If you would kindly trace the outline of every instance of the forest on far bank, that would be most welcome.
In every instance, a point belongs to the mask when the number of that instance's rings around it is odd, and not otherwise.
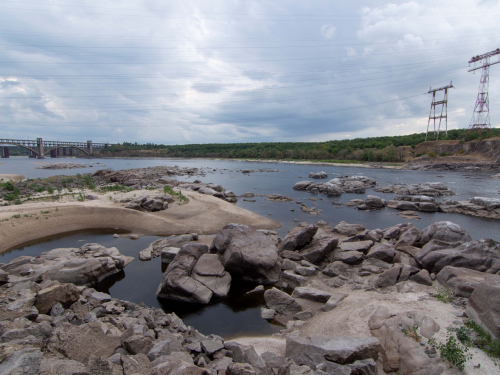
[[[378,162],[403,162],[409,157],[421,156],[422,152],[417,146],[425,141],[426,133],[415,133],[407,135],[349,139],[320,142],[274,142],[252,143],[225,143],[203,144],[170,145],[149,143],[143,144],[126,142],[112,146],[105,150],[100,150],[95,152],[96,157],[161,157],[194,158],[276,159],[357,162],[361,161]],[[469,129],[456,129],[448,131],[448,138],[443,131],[440,135],[440,141],[453,140],[463,143],[478,139],[485,139],[493,137],[500,137],[500,128],[494,128],[489,131],[483,131],[481,138],[477,132],[467,133]],[[18,147],[10,147],[10,156],[28,155],[28,150]],[[450,151],[440,151],[436,152],[429,152],[430,156],[445,156],[450,155]],[[433,138],[431,133],[428,138]]]
[[[247,158],[270,159],[315,160],[364,161],[399,162],[410,156],[420,156],[413,152],[417,145],[425,141],[426,133],[415,133],[409,135],[360,138],[319,142],[280,142],[246,143],[195,144],[179,145],[167,145],[150,143],[142,144],[125,142],[121,144],[99,152],[99,156],[111,156],[144,157],[148,156],[190,158],[234,158],[243,159]],[[440,140],[458,140],[462,142],[466,142],[481,138],[476,132],[467,133],[467,129],[448,130],[448,138],[443,131],[440,135]],[[500,137],[500,128],[495,128],[482,133],[481,139]],[[446,156],[444,152],[440,156]]]

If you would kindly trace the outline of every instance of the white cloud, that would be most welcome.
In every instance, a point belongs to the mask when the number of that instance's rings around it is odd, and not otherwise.
[[[329,23],[330,24],[326,24],[321,27],[321,32],[322,36],[326,39],[331,39],[334,37],[335,37],[337,31],[336,27]]]

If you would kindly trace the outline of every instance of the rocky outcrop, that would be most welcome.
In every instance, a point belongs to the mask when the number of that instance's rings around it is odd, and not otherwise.
[[[387,202],[383,199],[377,196],[373,195],[368,195],[365,201],[357,206],[358,210],[362,210],[379,209],[385,207]]]
[[[439,207],[442,212],[451,213],[458,213],[472,216],[489,218],[500,219],[500,199],[479,197],[475,197],[465,201],[444,200],[439,203]]]
[[[386,373],[390,373],[399,371],[404,374],[427,375],[438,375],[443,372],[444,367],[440,362],[439,358],[434,355],[427,355],[426,350],[431,354],[432,350],[429,345],[425,346],[420,346],[420,340],[415,337],[411,337],[410,329],[416,326],[419,334],[429,339],[437,332],[439,331],[439,327],[432,318],[420,313],[414,312],[401,313],[396,315],[390,313],[386,307],[380,306],[370,318],[368,324],[372,334],[375,337],[380,341],[383,364],[383,369]]]
[[[192,183],[187,182],[178,184],[178,187],[182,188],[187,190],[196,191],[201,194],[210,195],[224,200],[231,203],[236,203],[238,199],[235,193],[231,191],[224,188],[220,185],[212,183],[203,183],[199,181]]]
[[[319,179],[324,179],[328,178],[328,176],[325,171],[321,171],[319,172],[310,172],[308,177],[310,178]]]
[[[339,234],[347,236],[353,236],[365,230],[365,229],[362,225],[358,224],[350,224],[344,221],[340,221],[333,229],[333,232],[339,233]]]
[[[318,230],[317,226],[313,224],[308,225],[300,225],[292,229],[285,237],[282,241],[279,247],[280,251],[285,250],[299,250],[301,249],[310,242]]]
[[[129,202],[124,208],[132,209],[140,211],[155,212],[167,209],[168,208],[168,204],[174,202],[174,198],[170,195],[166,194],[164,195],[156,196],[152,198],[150,196],[146,195],[137,198]]]
[[[178,236],[173,236],[157,240],[150,244],[147,249],[141,250],[146,254],[151,254],[151,258],[162,256],[162,263],[170,263],[178,250],[173,250],[179,248],[183,245],[193,241],[198,241],[198,234],[194,233],[191,234],[186,234]],[[163,255],[164,253],[169,252],[171,253]],[[169,257],[169,254],[174,256]]]
[[[464,297],[468,298],[476,288],[483,283],[492,284],[500,284],[500,275],[496,274],[491,274],[466,268],[450,266],[445,266],[437,275],[437,279],[441,285],[453,290],[455,296]]]
[[[229,290],[231,282],[231,278],[230,274],[226,272],[217,254],[208,254],[208,246],[194,243],[188,243],[181,248],[173,260],[168,266],[159,285],[156,293],[158,298],[163,298],[193,303],[207,304],[211,300],[212,296],[221,297],[226,296]]]
[[[430,252],[422,258],[420,262],[422,267],[432,272],[437,273],[442,270],[445,266],[450,266],[461,267],[494,274],[500,271],[500,243],[489,239],[479,240],[464,243],[457,247],[447,249],[435,250]],[[420,257],[418,252],[417,257]]]
[[[425,182],[427,183],[413,184],[404,184],[390,185],[388,186],[375,188],[374,190],[378,192],[389,193],[395,193],[401,195],[422,195],[435,197],[436,196],[442,196],[457,195],[453,191],[449,190],[449,188],[444,184],[440,182]]]
[[[447,242],[457,242],[455,241],[466,242],[470,241],[472,239],[467,231],[459,225],[449,221],[441,221],[430,225],[422,231],[422,242],[427,243],[432,240],[437,240]]]
[[[365,176],[354,176],[352,177],[343,177],[335,178],[327,182],[321,183],[316,183],[312,181],[298,181],[293,187],[294,190],[304,190],[313,193],[321,193],[333,196],[339,196],[343,193],[351,193],[364,194],[367,188],[372,188],[378,183],[374,180]]]
[[[128,264],[134,259],[132,257],[124,256],[115,248],[106,248],[98,244],[90,243],[78,248],[64,248],[56,249],[42,253],[39,257],[22,256],[14,259],[8,263],[0,267],[7,275],[9,282],[17,277],[38,282],[48,279],[55,280],[64,283],[72,283],[78,285],[92,286],[121,271]]]
[[[278,250],[272,238],[259,231],[244,225],[234,224],[228,224],[216,235],[209,250],[220,255],[224,267],[231,275],[240,277],[244,280],[261,284],[274,284],[279,280],[281,271],[281,262],[278,254]]]

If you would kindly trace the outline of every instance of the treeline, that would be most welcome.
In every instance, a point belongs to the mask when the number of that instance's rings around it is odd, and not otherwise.
[[[117,153],[123,156],[138,157],[148,155],[187,158],[193,157],[210,158],[250,158],[273,159],[332,160],[385,161],[401,161],[408,156],[409,148],[413,149],[420,143],[425,141],[425,133],[415,133],[408,135],[350,139],[321,142],[276,142],[254,143],[202,144],[174,145],[167,145],[150,143],[142,144],[124,142],[123,144],[110,147],[109,149],[100,151],[102,156],[112,156]],[[456,140],[469,141],[480,138],[476,132],[467,133],[467,129],[448,130],[448,138],[443,131],[440,135],[440,140]],[[500,129],[496,128],[482,133],[482,139],[500,136]]]

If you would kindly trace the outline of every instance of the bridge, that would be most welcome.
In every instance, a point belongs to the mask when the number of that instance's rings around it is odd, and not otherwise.
[[[36,138],[36,140],[1,139],[0,140],[0,145],[11,145],[21,147],[29,151],[29,157],[43,159],[46,154],[50,154],[50,157],[67,156],[73,156],[73,150],[77,153],[81,152],[87,155],[91,155],[95,149],[105,149],[111,146],[113,144],[105,143],[94,143],[90,140],[86,142],[71,142],[49,141],[43,141],[42,138]],[[0,153],[2,158],[9,158],[9,147],[5,146],[0,146]]]

